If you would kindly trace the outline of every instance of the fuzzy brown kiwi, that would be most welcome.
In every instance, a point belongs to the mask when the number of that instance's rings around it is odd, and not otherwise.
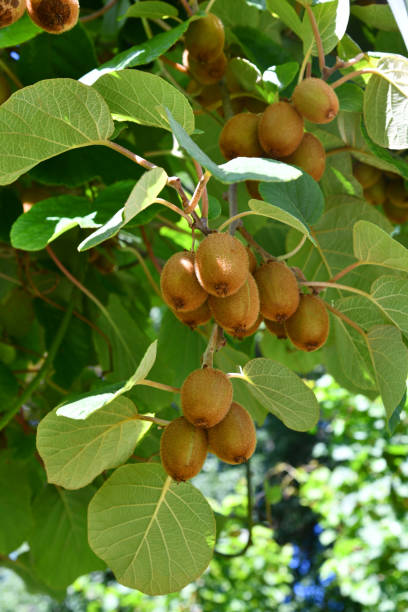
[[[238,335],[243,334],[254,325],[259,315],[259,294],[256,282],[251,274],[248,274],[248,278],[240,289],[231,296],[222,298],[210,295],[208,300],[210,309],[216,322],[222,327],[231,330]]]
[[[299,291],[297,281],[295,275],[285,263],[276,261],[268,261],[257,269],[254,276],[258,286],[260,298],[260,311],[264,317],[275,321],[282,322],[292,316],[299,304]]]
[[[227,64],[227,59],[224,53],[222,52],[216,57],[207,63],[200,63],[190,56],[189,52],[186,50],[183,56],[183,63],[188,69],[190,73],[196,81],[204,85],[210,85],[218,83],[222,78],[224,76]]]
[[[187,420],[197,427],[207,428],[212,427],[222,420],[228,411],[232,401],[233,388],[229,379],[225,373],[217,369],[209,367],[195,370],[184,380],[181,390],[181,402],[183,413]]]
[[[366,201],[373,205],[380,205],[384,203],[386,199],[386,186],[384,178],[380,176],[380,178],[375,184],[368,188],[363,190],[364,197]]]
[[[173,310],[174,315],[182,322],[188,326],[193,329],[200,325],[207,323],[211,319],[212,315],[207,300],[201,306],[194,310],[190,311],[177,311]]]
[[[246,329],[245,331],[239,332],[236,331],[231,329],[225,328],[224,327],[224,331],[235,338],[241,340],[254,334],[258,329],[263,319],[260,313],[255,323],[251,327]]]
[[[73,28],[77,23],[79,15],[79,4],[78,0],[27,0],[27,11],[32,21],[44,30],[52,34],[60,34]]]
[[[167,426],[162,434],[160,444],[160,455],[162,464],[166,472],[175,480],[179,482],[192,478],[200,472],[206,458],[208,450],[208,440],[206,431],[193,426],[188,420],[183,417],[179,417],[173,421]]]
[[[283,162],[290,164],[296,165],[309,174],[318,182],[321,178],[325,170],[326,160],[326,152],[321,142],[317,137],[310,133],[305,133],[297,149],[290,155],[279,159]]]
[[[22,17],[26,9],[26,0],[0,0],[0,29],[4,27],[10,26]]]
[[[336,116],[339,110],[339,100],[333,88],[326,82],[319,78],[311,77],[303,80],[295,87],[292,97],[292,101],[298,112],[305,118],[314,123],[323,124],[331,122]]]
[[[208,430],[209,449],[219,458],[223,461],[230,464],[239,464],[248,460],[254,452],[256,445],[256,432],[254,424],[248,412],[238,403],[232,402],[230,409],[224,419],[215,426]]]
[[[264,318],[265,325],[268,330],[279,339],[286,339],[287,335],[284,323],[281,323]]]
[[[285,321],[285,326],[286,332],[289,338],[296,347],[302,350],[310,352],[318,349],[325,344],[329,331],[329,318],[326,307],[322,299],[317,296],[309,294],[302,294],[300,298],[299,306],[294,315]]]
[[[240,113],[228,119],[222,130],[219,139],[219,146],[224,157],[228,160],[238,157],[260,157],[264,156],[264,152],[258,140],[258,126],[260,118],[257,114],[251,113]]]
[[[378,182],[381,176],[381,171],[377,168],[373,166],[366,164],[362,162],[357,162],[353,168],[353,174],[360,184],[362,185],[363,189],[367,189],[371,187]]]
[[[205,237],[198,247],[195,259],[195,271],[199,282],[207,293],[220,297],[226,297],[233,294],[239,290],[246,281],[249,271],[249,262],[247,252],[244,245],[236,238],[226,233],[212,233]]]
[[[224,27],[222,21],[215,15],[211,13],[206,16],[191,23],[190,24],[185,36],[185,47],[196,61],[204,63],[208,63],[219,55],[223,49],[225,38]]]
[[[394,223],[399,224],[405,223],[408,219],[408,209],[406,208],[398,207],[394,205],[387,199],[383,204],[383,209],[385,214],[390,221]]]
[[[258,138],[262,148],[270,156],[276,158],[287,156],[293,153],[299,145],[303,137],[304,131],[304,125],[302,116],[297,111],[290,103],[283,101],[271,104],[267,107],[261,116],[258,126]]]
[[[180,311],[191,311],[200,307],[207,300],[207,294],[197,280],[194,268],[194,262],[195,258],[193,253],[186,251],[173,254],[166,263],[162,271],[160,279],[160,284],[162,295],[164,300],[173,310]]]
[[[387,199],[395,206],[401,208],[408,208],[408,192],[405,188],[404,181],[401,179],[391,181],[387,186],[385,191]]]

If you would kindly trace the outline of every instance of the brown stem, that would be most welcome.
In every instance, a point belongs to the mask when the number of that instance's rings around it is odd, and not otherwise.
[[[101,16],[107,12],[116,4],[118,0],[110,0],[105,6],[89,15],[80,18],[79,20],[82,24],[83,23],[89,22],[94,20]]]
[[[311,23],[311,25],[316,43],[318,52],[319,66],[322,76],[324,75],[326,66],[325,65],[325,58],[323,46],[320,34],[316,20],[313,12],[310,6],[306,3],[305,8]]]
[[[189,5],[187,0],[180,0],[180,1],[184,8],[188,16],[192,16],[193,14],[193,12],[190,6]]]
[[[167,391],[173,393],[179,393],[181,392],[180,388],[175,387],[158,382],[149,380],[144,378],[143,382],[138,383],[144,386],[147,386],[159,389],[160,390]]]
[[[355,293],[370,300],[371,300],[371,296],[365,292],[354,287],[333,282],[308,281],[302,281],[299,283],[303,286],[306,286],[312,288],[332,288],[352,292],[350,293]]]
[[[367,68],[368,69],[363,69],[351,72],[336,81],[332,83],[330,83],[331,87],[334,89],[338,87],[349,80],[353,79],[354,78],[363,74],[376,74],[380,76],[383,76],[381,72],[375,69],[371,69]]]
[[[170,66],[174,69],[184,74],[188,74],[189,70],[182,64],[173,61],[163,54],[159,59]]]
[[[205,185],[202,193],[201,202],[202,202],[201,209],[201,215],[207,222],[208,218],[209,202],[208,197],[207,186]],[[201,165],[197,161],[193,159],[193,163],[197,172],[197,176],[200,181],[203,176],[203,171]]]
[[[148,237],[144,226],[143,225],[139,227],[141,228],[140,229],[143,241],[150,259],[158,273],[161,274],[162,268],[153,251],[151,243]]]
[[[197,185],[189,204],[188,208],[184,209],[187,214],[192,214],[197,206],[206,188],[207,183],[211,177],[211,173],[207,170],[202,175]]]
[[[329,282],[335,282],[341,278],[354,269],[364,264],[362,263],[364,262],[358,261],[353,263],[348,266],[331,278]]]
[[[157,166],[115,142],[113,141],[103,141],[101,144],[113,149],[125,156],[146,169],[150,170],[158,167]]]
[[[265,261],[278,259],[274,257],[262,247],[255,241],[250,233],[242,226],[236,228],[244,238],[248,244],[250,244],[261,256],[264,262]]]
[[[181,216],[187,221],[190,226],[192,226],[192,222],[189,216],[182,210],[178,207],[172,203],[164,199],[160,198],[156,198],[155,203],[158,203],[165,206],[174,212],[175,212]]]
[[[336,57],[336,61],[335,65],[330,68],[326,67],[325,74],[326,79],[332,75],[332,74],[338,70],[348,68],[362,60],[366,55],[362,52],[353,58],[347,61],[346,62]]]
[[[213,367],[213,361],[214,353],[224,344],[223,329],[215,323],[212,330],[207,346],[202,358],[202,367]]]
[[[366,334],[362,328],[348,317],[332,306],[326,302],[325,303],[326,308],[338,317],[345,321],[346,323],[352,327],[361,335],[365,338]]]
[[[133,418],[137,420],[142,420],[154,423],[165,427],[170,424],[170,421],[153,417],[151,417],[146,415],[138,414],[133,416]]]

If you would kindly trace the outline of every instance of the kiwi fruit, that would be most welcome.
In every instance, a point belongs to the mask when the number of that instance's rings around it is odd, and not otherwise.
[[[264,112],[268,104],[264,101],[251,97],[247,95],[241,95],[238,97],[231,97],[231,104],[234,114],[237,114],[243,112],[251,112],[256,114],[260,114]]]
[[[362,162],[357,162],[353,168],[353,174],[357,181],[362,185],[363,189],[367,189],[371,187],[378,182],[381,176],[381,172],[378,168],[369,165]]]
[[[262,321],[263,320],[261,315],[259,314],[257,319],[255,323],[250,327],[243,331],[236,332],[238,331],[224,327],[226,328],[223,328],[225,332],[234,337],[240,340],[241,340],[254,334],[258,329]]]
[[[188,326],[193,329],[198,326],[206,323],[211,320],[212,315],[207,300],[201,306],[194,310],[190,311],[177,311],[173,310],[174,315],[182,322]]]
[[[394,180],[387,185],[386,190],[386,196],[389,201],[395,206],[401,208],[408,208],[408,192],[405,188],[403,179]]]
[[[261,145],[265,152],[270,156],[274,158],[278,158],[290,155],[297,149],[303,137],[304,131],[304,123],[302,117],[290,103],[283,101],[271,104],[267,107],[261,116],[258,126],[258,138]]]
[[[318,349],[325,344],[329,331],[329,318],[326,307],[322,299],[315,295],[309,294],[301,294],[300,299],[299,306],[295,313],[289,319],[285,321],[285,326],[286,332],[289,338],[296,347],[302,350],[310,352]]]
[[[208,63],[201,63],[195,60],[190,55],[187,50],[183,55],[183,64],[188,68],[190,73],[196,81],[204,85],[210,85],[218,83],[224,75],[227,64],[227,59],[224,53],[222,52],[216,57]]]
[[[235,293],[240,289],[247,279],[249,271],[249,264],[248,255],[245,246],[236,238],[227,233],[212,233],[205,237],[198,247],[195,258],[195,272],[199,282],[205,291],[210,294],[220,297],[226,297]]]
[[[220,370],[209,367],[198,369],[190,373],[183,383],[181,390],[181,402],[183,413],[187,420],[197,427],[207,428],[212,427],[222,420],[228,411],[232,401],[233,390],[231,382],[225,373]]]
[[[237,292],[230,296],[221,298],[210,295],[208,300],[210,309],[216,322],[222,327],[231,330],[238,335],[243,334],[255,324],[259,315],[259,292],[255,281],[252,275],[249,273],[247,279],[243,285]]]
[[[261,157],[265,154],[258,140],[258,126],[260,118],[257,114],[251,113],[240,113],[228,119],[222,130],[219,139],[219,146],[224,157],[228,160],[238,157]]]
[[[9,83],[7,79],[4,75],[0,74],[0,105],[4,102],[10,97],[11,93],[11,89]]]
[[[209,450],[224,462],[231,464],[240,464],[247,461],[253,455],[256,445],[256,431],[252,419],[246,409],[236,402],[232,402],[230,409],[222,421],[208,430],[208,434]]]
[[[213,108],[222,109],[220,105],[222,102],[222,93],[219,83],[205,86],[192,79],[187,86],[187,92],[191,94],[198,103],[205,108],[212,110]]]
[[[284,323],[281,323],[264,318],[265,325],[268,330],[279,339],[286,339],[287,335]]]
[[[339,100],[333,88],[326,82],[321,79],[313,77],[309,77],[300,82],[295,88],[292,97],[292,101],[298,112],[309,121],[319,124],[323,124],[331,122],[336,116],[339,110]]]
[[[194,254],[187,251],[173,254],[166,263],[162,271],[160,279],[160,285],[163,298],[167,305],[176,311],[191,311],[200,307],[207,300],[207,293],[199,283],[196,277],[194,267]]]
[[[305,133],[297,149],[290,155],[286,157],[280,158],[281,161],[289,164],[296,165],[309,174],[318,182],[321,178],[325,170],[326,160],[326,152],[321,142],[317,137],[310,133]]]
[[[207,63],[215,59],[223,50],[225,38],[224,27],[222,21],[215,15],[211,13],[206,16],[191,23],[190,24],[185,36],[185,47],[196,61],[203,63]]]
[[[283,322],[294,314],[299,304],[299,291],[296,277],[289,267],[285,263],[277,261],[268,261],[257,269],[254,276],[258,286],[260,298],[260,312],[264,317],[274,321]]]
[[[79,15],[79,4],[78,0],[27,0],[27,11],[32,21],[44,30],[52,34],[60,34],[73,28],[77,23]]]
[[[368,188],[363,190],[364,197],[366,201],[373,205],[380,205],[384,203],[386,199],[386,186],[384,178],[380,176],[380,180],[375,183],[375,184]]]
[[[395,206],[390,200],[386,200],[383,205],[383,209],[385,214],[390,221],[397,224],[401,224],[405,223],[408,219],[408,209],[400,207]]]
[[[252,250],[249,246],[246,247],[249,263],[249,273],[253,275],[257,267],[257,261],[255,256]]]
[[[176,481],[185,481],[197,475],[201,470],[206,458],[208,450],[208,440],[206,431],[193,426],[188,420],[183,417],[179,417],[170,423],[166,428],[162,434],[160,442],[160,455],[162,464],[166,472]]]
[[[26,9],[26,0],[0,0],[0,28],[6,27],[14,23],[23,16]]]

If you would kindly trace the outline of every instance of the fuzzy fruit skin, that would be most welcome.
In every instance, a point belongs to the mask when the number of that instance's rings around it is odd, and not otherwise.
[[[78,0],[27,0],[27,11],[32,21],[44,30],[52,34],[60,34],[73,28],[77,23],[79,15],[79,4]]]
[[[193,329],[200,325],[207,323],[211,319],[212,315],[207,300],[201,306],[194,310],[190,311],[177,311],[173,310],[173,313],[179,320]]]
[[[386,196],[394,206],[401,208],[408,208],[408,192],[405,188],[404,181],[400,179],[399,181],[395,180],[390,183],[389,184],[386,189]]]
[[[382,176],[375,184],[368,188],[363,190],[364,197],[366,201],[373,205],[380,205],[384,203],[386,199],[386,184]]]
[[[196,61],[203,63],[208,63],[219,55],[223,49],[225,38],[224,27],[222,21],[215,15],[211,13],[204,17],[191,23],[185,35],[185,46]]]
[[[276,261],[269,261],[257,269],[254,276],[258,286],[260,298],[260,312],[264,317],[274,321],[283,322],[294,314],[299,304],[299,291],[296,277],[290,269],[285,263]]]
[[[357,162],[353,169],[353,176],[357,179],[364,189],[368,189],[378,182],[381,176],[381,172],[378,168],[369,165],[362,162]]]
[[[248,460],[254,452],[256,445],[256,432],[254,424],[249,414],[240,404],[233,402],[225,418],[217,425],[208,430],[208,438],[210,451],[223,461],[230,464],[239,464]]]
[[[228,119],[222,130],[219,139],[219,146],[224,157],[228,160],[238,157],[260,157],[264,156],[264,152],[258,140],[258,126],[260,118],[257,114],[251,113],[240,113]]]
[[[183,63],[189,70],[194,79],[198,82],[204,85],[212,85],[218,83],[224,75],[227,65],[227,59],[224,53],[222,52],[216,57],[208,63],[201,63],[195,60],[190,55],[187,50],[183,55]]]
[[[26,9],[26,0],[0,0],[0,29],[7,26],[11,25],[21,18],[24,13]]]
[[[223,419],[230,407],[232,400],[233,390],[231,382],[225,373],[220,370],[209,367],[195,370],[185,379],[181,389],[181,402],[183,413],[187,420],[194,425],[206,429],[215,425]]]
[[[193,426],[188,420],[183,417],[179,417],[170,423],[166,428],[162,434],[160,444],[160,453],[162,465],[167,473],[175,480],[179,482],[192,478],[200,472],[206,458],[208,450],[208,440],[206,431]]]
[[[235,293],[240,289],[247,279],[249,271],[249,262],[247,252],[245,247],[237,238],[225,233],[211,233],[199,245],[196,253],[195,262],[195,271],[198,281],[207,293],[220,297],[226,297]]]
[[[331,122],[337,115],[339,108],[339,100],[333,88],[327,83],[321,79],[313,77],[302,80],[295,88],[292,97],[292,102],[300,114],[311,122],[319,124],[323,124]]]
[[[287,335],[284,323],[281,323],[264,318],[265,325],[269,331],[279,339],[286,339]]]
[[[258,126],[258,139],[264,151],[271,157],[276,158],[287,156],[293,153],[299,145],[303,137],[304,131],[304,125],[303,118],[291,104],[287,102],[281,101],[270,105],[266,108],[260,119]]]
[[[385,214],[390,221],[394,223],[399,224],[405,223],[408,219],[408,209],[400,207],[395,206],[388,200],[386,200],[383,205],[383,209]]]
[[[285,322],[285,327],[288,337],[296,347],[302,350],[310,352],[318,349],[325,344],[329,331],[329,317],[324,302],[317,296],[309,294],[301,294],[299,306],[294,315]]]
[[[249,328],[242,332],[238,333],[234,330],[226,328],[224,328],[224,331],[235,338],[241,340],[254,334],[258,329],[263,319],[260,313],[255,323]]]
[[[237,335],[243,334],[255,324],[258,318],[260,305],[258,288],[253,276],[249,274],[247,280],[239,290],[231,296],[223,298],[216,297],[211,295],[208,300],[211,311],[216,322],[222,327],[230,330]]]
[[[289,164],[296,165],[309,174],[318,182],[324,174],[326,163],[326,152],[320,140],[311,133],[305,133],[300,144],[296,150],[290,155],[281,159],[281,161]]]
[[[160,279],[160,286],[164,301],[174,310],[179,311],[191,311],[200,307],[207,300],[207,294],[197,280],[194,269],[194,254],[186,251],[173,254],[166,263],[162,271]]]
[[[0,75],[0,105],[4,102],[10,97],[11,93],[11,89],[6,77],[1,74]]]

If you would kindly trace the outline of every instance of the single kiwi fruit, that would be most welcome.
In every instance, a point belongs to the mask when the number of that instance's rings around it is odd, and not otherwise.
[[[187,89],[188,93],[192,94],[195,100],[199,103],[205,108],[210,109],[218,107],[222,102],[222,92],[219,84],[209,85],[205,86],[192,79],[187,85]]]
[[[262,114],[258,126],[258,136],[261,146],[268,155],[274,158],[278,158],[290,155],[294,152],[299,145],[303,137],[304,131],[304,125],[303,118],[291,104],[285,101],[281,101],[269,105]]]
[[[199,282],[207,293],[220,297],[226,297],[233,294],[239,290],[245,282],[248,276],[249,270],[249,262],[247,252],[245,246],[236,238],[227,233],[211,233],[202,240],[197,249],[195,260],[195,272]]]
[[[321,142],[317,137],[310,133],[305,133],[297,149],[290,155],[286,157],[280,158],[280,161],[297,166],[312,176],[318,182],[321,178],[325,170],[326,160],[326,152]]]
[[[371,187],[378,182],[381,177],[381,171],[377,168],[368,164],[361,162],[357,162],[353,168],[353,174],[357,181],[362,185],[363,189],[367,189]]]
[[[380,176],[380,179],[375,184],[368,188],[363,190],[364,197],[366,201],[373,205],[380,205],[384,203],[386,199],[386,186],[384,178]]]
[[[27,11],[32,21],[44,30],[52,34],[60,34],[73,28],[78,21],[79,13],[79,4],[78,0],[27,0]]]
[[[207,299],[201,306],[194,310],[190,311],[177,311],[173,310],[174,315],[182,322],[187,325],[193,329],[200,325],[207,323],[211,319],[212,315],[208,303]]]
[[[183,64],[188,68],[190,73],[196,81],[204,85],[210,85],[218,83],[222,78],[224,76],[227,64],[227,59],[224,53],[222,52],[216,57],[207,63],[203,63],[199,62],[190,56],[189,52],[186,50],[183,55]]]
[[[260,298],[260,312],[264,317],[274,321],[283,322],[294,314],[299,304],[299,292],[297,280],[293,272],[285,263],[277,261],[268,261],[258,268],[255,273],[255,279],[258,286]]]
[[[246,409],[236,402],[232,402],[230,409],[222,421],[208,430],[208,434],[209,450],[224,462],[231,464],[240,464],[247,461],[253,455],[256,445],[256,430],[252,419]]]
[[[236,332],[238,331],[232,329],[224,328],[224,331],[235,338],[241,340],[254,334],[258,329],[262,321],[263,320],[261,315],[259,314],[257,319],[255,323],[250,327],[243,331]]]
[[[286,339],[287,335],[284,323],[280,323],[276,321],[270,320],[266,318],[264,318],[265,325],[268,330],[279,339]]]
[[[264,156],[264,152],[258,140],[258,126],[260,118],[257,114],[251,113],[240,113],[228,119],[222,130],[219,139],[219,146],[224,157],[228,160],[238,157],[260,157]]]
[[[323,124],[331,122],[336,116],[339,110],[339,100],[333,88],[326,82],[319,78],[309,77],[300,82],[295,88],[292,97],[292,102],[300,114],[311,122],[319,124]]]
[[[395,206],[401,208],[408,208],[408,192],[405,188],[404,181],[401,179],[397,180],[394,180],[387,185],[386,190],[386,196],[389,201]]]
[[[173,254],[166,263],[162,271],[160,279],[160,286],[164,301],[175,311],[191,311],[200,307],[207,300],[207,294],[196,278],[194,267],[194,254],[186,251]]]
[[[263,113],[268,105],[265,101],[260,100],[256,98],[253,98],[247,95],[243,95],[244,92],[240,92],[240,94],[232,94],[231,99],[231,104],[234,114],[237,114],[243,112],[251,112],[257,114]]]
[[[230,407],[232,400],[233,390],[231,382],[225,373],[220,370],[209,367],[195,370],[185,379],[181,388],[181,402],[183,413],[187,420],[197,427],[208,428],[213,426],[223,419]]]
[[[10,97],[11,93],[11,88],[9,83],[6,77],[2,74],[0,74],[0,105],[4,102]]]
[[[26,9],[26,0],[0,0],[0,29],[4,27],[10,26],[22,17]]]
[[[171,422],[165,429],[161,436],[160,445],[160,453],[162,465],[167,473],[176,481],[185,481],[197,475],[201,470],[206,458],[208,450],[208,440],[206,431],[193,426],[188,420],[183,417],[179,417]]]
[[[231,330],[238,335],[243,334],[254,325],[259,315],[259,294],[256,282],[251,274],[248,274],[247,279],[243,285],[237,292],[230,296],[226,297],[218,297],[211,295],[208,300],[210,309],[216,322],[222,327]]]
[[[249,246],[246,247],[249,263],[249,273],[253,275],[257,267],[257,261],[255,256],[252,250]]]
[[[225,36],[224,27],[222,22],[215,14],[211,13],[206,16],[191,23],[190,24],[185,36],[185,48],[189,51],[191,56],[198,62],[207,63],[217,57],[222,51],[224,46]]]
[[[290,318],[285,321],[285,326],[286,332],[289,338],[296,347],[305,351],[313,351],[318,349],[325,344],[329,331],[329,318],[326,307],[323,300],[318,296],[310,294],[301,294],[300,299],[299,306],[295,313]]]
[[[390,200],[386,200],[383,205],[383,209],[385,214],[390,221],[397,224],[401,224],[405,223],[408,219],[408,209],[400,207],[395,206]]]

